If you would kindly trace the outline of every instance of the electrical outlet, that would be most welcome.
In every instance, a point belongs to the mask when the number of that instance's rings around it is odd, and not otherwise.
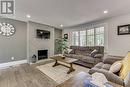
[[[14,60],[16,58],[12,57],[11,56],[11,60]]]

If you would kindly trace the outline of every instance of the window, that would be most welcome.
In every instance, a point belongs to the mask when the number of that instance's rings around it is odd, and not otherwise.
[[[78,45],[82,46],[86,46],[86,30],[82,31],[74,31],[72,34],[72,45],[73,45],[80,46]]]
[[[80,31],[80,46],[86,46],[86,30],[82,31]]]
[[[104,27],[98,27],[100,28],[96,28],[95,31],[95,45],[99,46],[103,46],[104,44]]]
[[[96,28],[95,28],[87,30],[87,45],[90,46],[95,46],[93,45],[98,46],[103,46],[104,44],[104,27],[98,27]]]
[[[87,29],[89,30],[78,31],[74,31],[72,34],[72,45],[81,46],[87,46],[85,45],[90,46],[104,46],[104,27],[95,27],[97,28]]]
[[[74,45],[78,46],[79,44],[79,33],[80,32],[76,31],[72,33],[72,45]]]
[[[93,46],[94,44],[94,29],[90,29],[88,30],[87,31],[87,45],[89,46]]]

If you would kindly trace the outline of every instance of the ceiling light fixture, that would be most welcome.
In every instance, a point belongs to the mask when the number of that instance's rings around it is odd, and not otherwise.
[[[63,27],[62,23],[60,26],[61,27]]]
[[[28,13],[26,16],[27,18],[31,18],[31,17]]]
[[[106,10],[102,13],[107,14],[108,12],[108,10]]]

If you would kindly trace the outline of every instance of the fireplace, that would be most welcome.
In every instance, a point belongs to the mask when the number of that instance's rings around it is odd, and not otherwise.
[[[49,58],[48,57],[48,50],[38,50],[38,60],[45,59]]]

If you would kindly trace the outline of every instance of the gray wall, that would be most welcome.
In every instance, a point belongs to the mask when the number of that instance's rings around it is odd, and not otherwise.
[[[32,62],[30,61],[31,57],[35,54],[36,56],[39,49],[40,50],[48,49],[48,56],[53,56],[54,54],[54,28],[46,25],[34,22],[29,21],[28,23],[28,27],[27,34],[28,32],[27,36],[28,34],[27,39],[28,43],[27,41],[28,45],[27,43],[27,51],[28,49],[27,53],[28,57],[28,62]],[[50,39],[42,39],[36,38],[36,29],[38,29],[50,31]]]
[[[9,37],[7,37],[0,35],[0,63],[11,62],[11,60],[12,62],[11,57],[14,57],[15,59],[15,61],[22,60],[26,59],[27,58],[26,54],[27,56],[26,52],[27,53],[26,49],[26,45],[27,39],[26,40],[27,34],[27,23],[25,22],[15,20],[4,18],[0,18],[0,22],[6,22],[11,24],[16,28],[16,32],[13,36]]]

